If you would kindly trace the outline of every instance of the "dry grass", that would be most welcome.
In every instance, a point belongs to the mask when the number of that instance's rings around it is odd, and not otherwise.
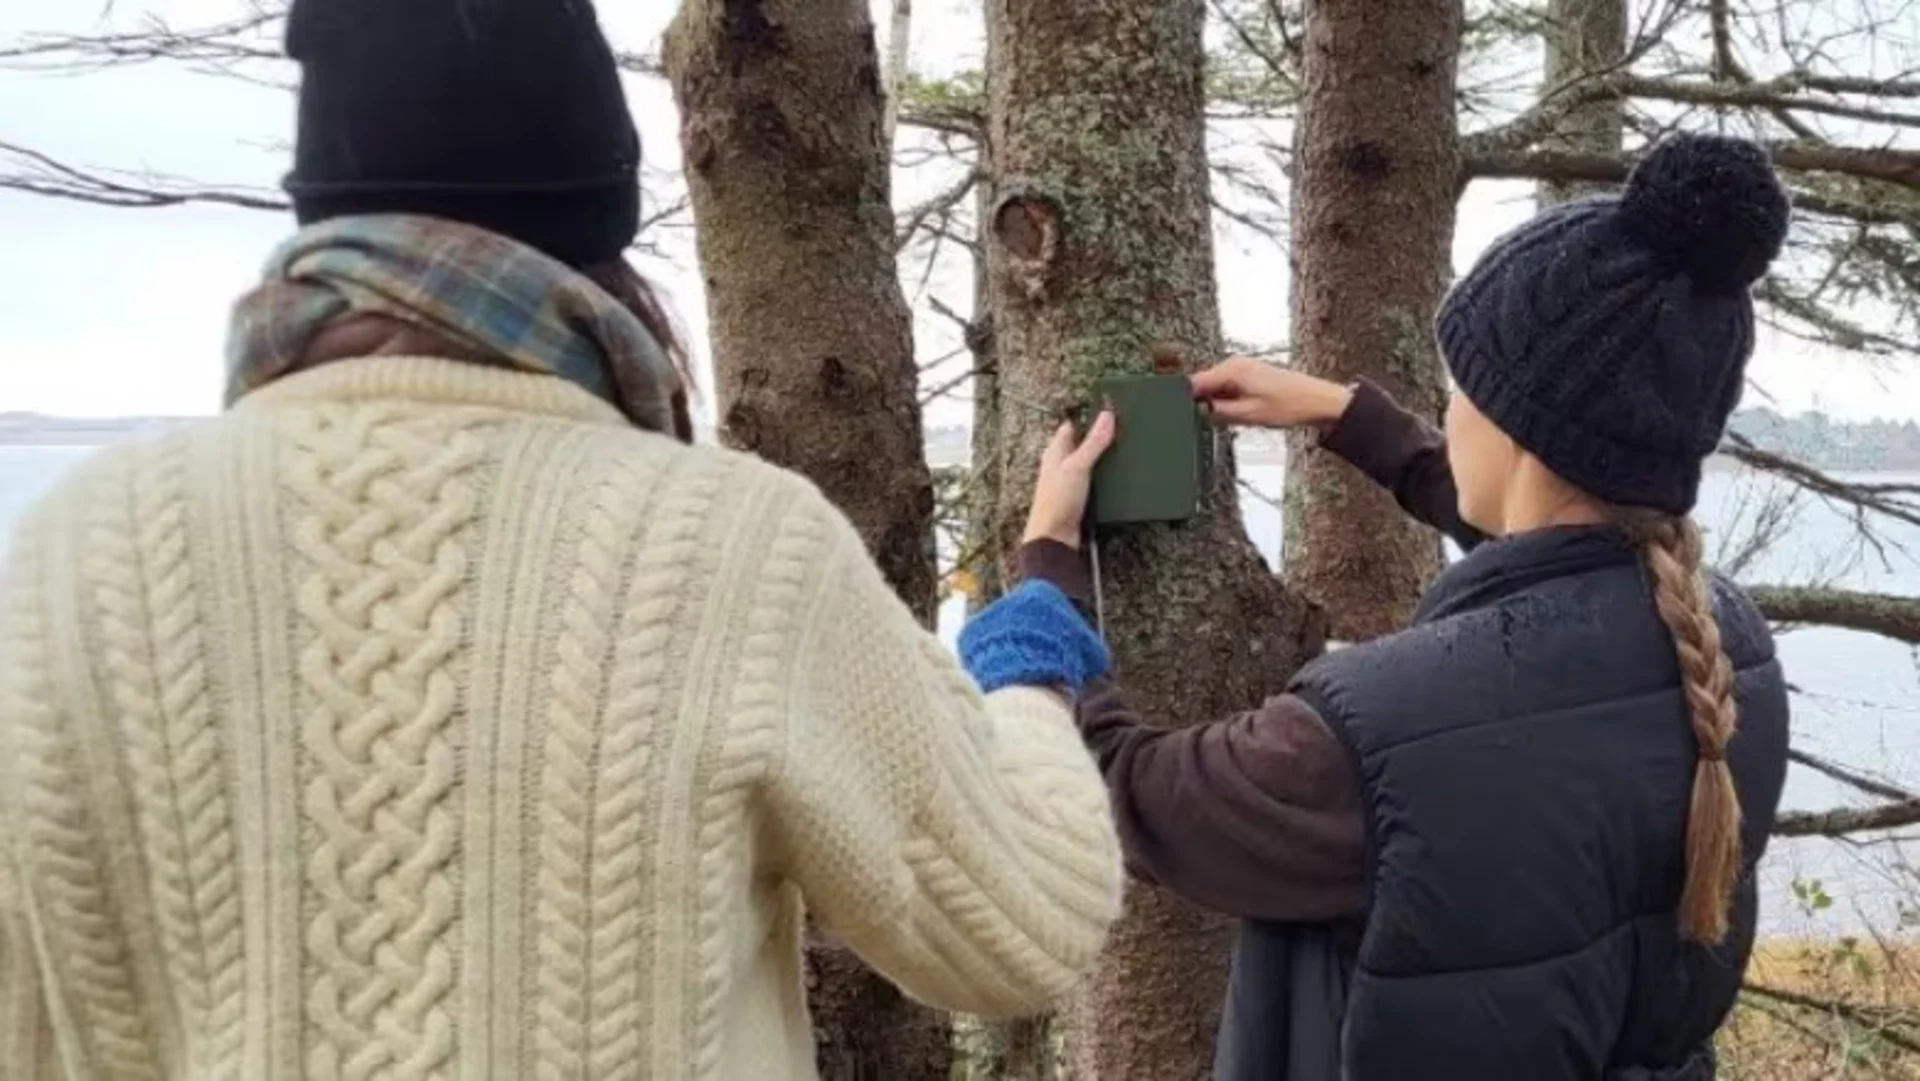
[[[1773,939],[1757,949],[1749,971],[1749,982],[1776,994],[1746,995],[1719,1037],[1720,1081],[1920,1081],[1920,941]],[[992,1028],[964,1019],[958,1027],[954,1081],[997,1081],[1004,1076]]]
[[[1813,1079],[1920,1079],[1920,946],[1860,940],[1825,941],[1773,940],[1758,948],[1748,975],[1750,983],[1780,994],[1747,994],[1719,1040],[1722,1081],[1809,1081]]]

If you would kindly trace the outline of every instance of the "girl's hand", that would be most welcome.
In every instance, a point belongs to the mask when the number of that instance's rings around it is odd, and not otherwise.
[[[1092,426],[1085,439],[1077,442],[1072,422],[1065,423],[1056,432],[1043,454],[1023,543],[1047,539],[1078,549],[1081,543],[1082,525],[1088,500],[1093,466],[1114,441],[1116,428],[1112,411],[1103,411]]]
[[[1352,391],[1347,387],[1249,357],[1236,356],[1191,377],[1194,398],[1210,404],[1214,417],[1233,425],[1275,428],[1330,427],[1340,420],[1352,400]]]

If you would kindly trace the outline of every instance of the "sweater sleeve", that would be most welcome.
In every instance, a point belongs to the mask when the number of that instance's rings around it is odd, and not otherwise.
[[[13,867],[0,862],[0,1081],[55,1081],[62,1076],[53,1048],[53,1038],[38,968],[34,958],[17,882],[12,879]]]
[[[798,884],[817,922],[910,994],[945,1009],[997,1017],[1039,1011],[1071,991],[1092,965],[1119,910],[1123,868],[1104,787],[1074,728],[1068,704],[1056,692],[1013,683],[985,695],[887,587],[850,526],[834,512],[832,553],[794,663],[798,678],[782,767],[770,783],[766,812],[789,877]],[[1022,674],[1047,682],[1072,675],[1043,658]]]
[[[14,545],[14,562],[0,567],[0,1081],[55,1081],[63,1075],[56,1056],[51,1021],[39,967],[31,941],[24,887],[15,846],[21,842],[24,828],[15,807],[22,781],[16,772],[22,751],[18,737],[30,696],[41,690],[27,685],[43,674],[44,665],[26,649],[27,628],[36,622],[29,614],[30,599],[25,592],[24,553],[34,548],[23,532]]]
[[[1236,916],[1286,921],[1315,921],[1350,917],[1360,912],[1365,890],[1364,832],[1358,782],[1347,755],[1314,708],[1296,696],[1276,696],[1260,708],[1213,723],[1173,730],[1150,724],[1130,707],[1103,668],[1092,680],[1077,685],[1078,724],[1108,784],[1126,861],[1133,873],[1209,908]],[[1049,540],[1025,544],[1018,554],[1022,585],[976,618],[963,639],[962,659],[984,682],[1008,667],[994,647],[1004,638],[1017,645],[1048,639],[1053,645],[1020,650],[1021,655],[1070,655],[1067,599],[1084,600],[1090,579],[1084,554]]]
[[[1322,436],[1319,445],[1347,461],[1378,485],[1392,493],[1401,507],[1411,516],[1449,536],[1464,549],[1472,549],[1486,537],[1462,519],[1458,509],[1458,494],[1441,433],[1399,405],[1385,391],[1366,381],[1357,386],[1351,403],[1336,425]]]

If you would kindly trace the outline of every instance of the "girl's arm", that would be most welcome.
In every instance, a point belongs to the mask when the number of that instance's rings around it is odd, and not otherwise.
[[[1390,493],[1410,516],[1443,532],[1466,550],[1487,538],[1459,516],[1457,491],[1449,466],[1444,438],[1438,431],[1401,406],[1379,387],[1364,381],[1353,388],[1351,401],[1336,423],[1321,436],[1320,446],[1344,459]]]
[[[1128,865],[1136,875],[1209,908],[1236,916],[1289,921],[1319,921],[1358,915],[1365,893],[1364,838],[1358,784],[1345,753],[1312,708],[1294,696],[1276,696],[1259,709],[1198,726],[1170,730],[1147,722],[1128,706],[1116,687],[1101,679],[1077,702],[1076,722],[1106,781]],[[1020,551],[1022,577],[1085,603],[1087,575],[1081,554],[1062,544],[1038,540]],[[1018,592],[975,617],[963,646],[963,660],[976,669],[981,659],[964,646],[997,637],[1034,635],[1039,626],[1021,612]]]

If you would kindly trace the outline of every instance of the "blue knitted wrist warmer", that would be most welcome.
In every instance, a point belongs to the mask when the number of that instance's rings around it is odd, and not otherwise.
[[[1049,582],[1030,579],[985,609],[964,627],[958,643],[961,662],[984,691],[990,692],[1012,686],[1061,687],[1079,694],[1094,680],[1106,674],[1112,664],[1109,649],[1063,591]]]

